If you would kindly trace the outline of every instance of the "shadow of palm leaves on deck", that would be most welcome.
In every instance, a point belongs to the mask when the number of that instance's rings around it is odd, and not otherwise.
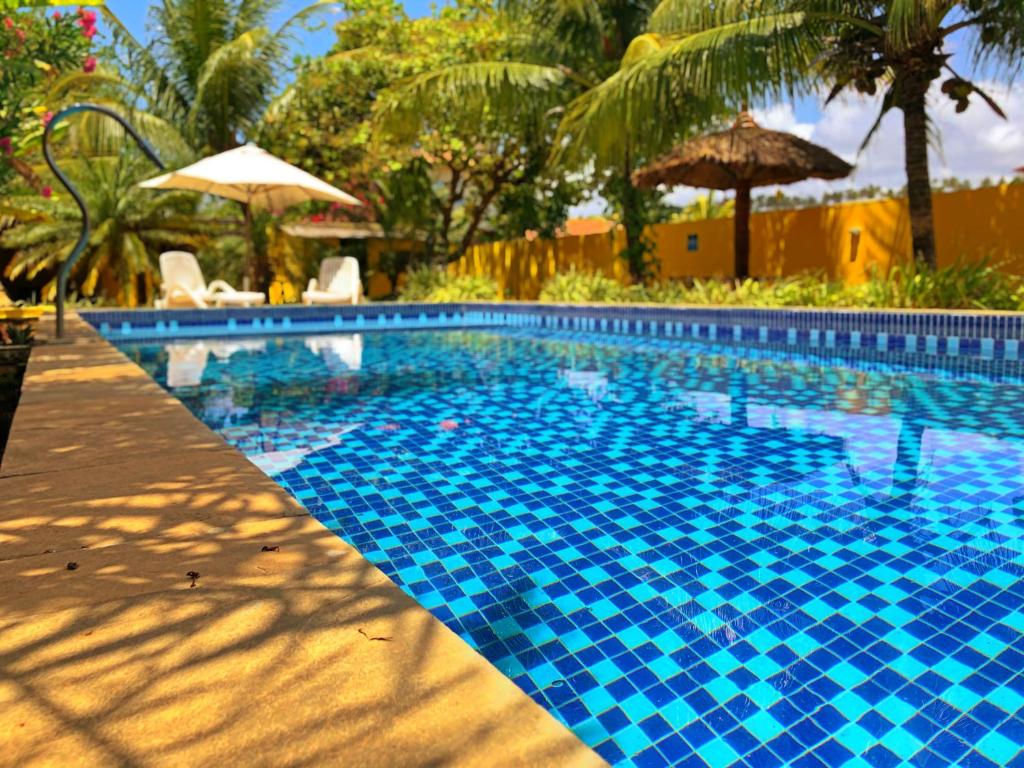
[[[170,467],[153,468],[147,481],[131,483],[122,495],[76,502],[66,474],[0,479],[0,499],[6,487],[23,496],[21,505],[0,502],[0,535],[22,555],[1,561],[0,690],[7,689],[3,730],[12,733],[17,764],[51,763],[72,755],[81,763],[124,765],[242,760],[250,764],[309,765],[348,759],[368,765],[440,765],[460,763],[516,740],[528,764],[562,764],[593,759],[566,733],[534,727],[547,716],[361,556],[328,534],[252,467],[230,472],[207,455],[211,468],[176,474]],[[59,524],[60,535],[54,546],[33,546]],[[200,572],[196,588],[189,588],[188,571]],[[279,546],[280,552],[261,552],[262,546]]]

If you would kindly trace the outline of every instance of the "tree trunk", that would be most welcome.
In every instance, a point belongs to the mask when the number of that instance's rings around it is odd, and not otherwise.
[[[936,259],[928,151],[926,104],[927,82],[920,85],[907,87],[902,99],[905,136],[905,164],[914,259],[933,269],[937,266]]]
[[[245,225],[247,256],[248,263],[246,272],[250,281],[250,290],[265,292],[269,289],[269,270],[266,261],[256,248],[254,233],[254,218],[250,204],[242,203],[245,220]]]
[[[742,280],[750,277],[750,236],[749,232],[751,208],[751,186],[749,182],[740,182],[736,190],[734,222],[734,275],[736,279]]]
[[[647,223],[641,191],[634,184],[632,178],[633,167],[631,155],[627,152],[623,170],[621,205],[622,209],[622,222],[626,239],[626,248],[624,253],[633,282],[639,284],[645,280],[648,271],[647,258],[647,249],[644,239],[644,232]]]

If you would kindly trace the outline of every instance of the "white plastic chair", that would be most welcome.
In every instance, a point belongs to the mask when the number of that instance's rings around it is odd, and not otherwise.
[[[358,260],[353,257],[328,257],[321,263],[319,277],[310,280],[307,290],[303,293],[302,300],[305,305],[322,304],[358,304],[362,294]]]
[[[205,309],[211,305],[218,306],[260,306],[267,299],[263,293],[243,291],[238,291],[223,280],[215,280],[207,285],[196,257],[191,253],[180,251],[163,252],[159,258],[162,281],[162,296],[155,303],[159,309],[181,306]]]

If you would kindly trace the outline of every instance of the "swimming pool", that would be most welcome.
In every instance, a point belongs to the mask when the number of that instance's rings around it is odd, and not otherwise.
[[[737,339],[617,336],[597,331],[498,326],[461,329],[119,341],[119,346],[216,430],[605,757],[615,765],[1024,765],[1024,366],[1014,361],[973,359],[944,365],[908,347],[845,355],[797,344],[755,345]]]

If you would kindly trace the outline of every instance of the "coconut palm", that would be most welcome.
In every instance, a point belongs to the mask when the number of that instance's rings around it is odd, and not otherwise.
[[[116,40],[134,74],[139,97],[155,113],[184,126],[184,134],[199,153],[220,152],[237,147],[253,133],[275,93],[279,75],[286,62],[289,39],[297,24],[324,6],[334,4],[332,0],[316,0],[273,31],[268,24],[270,15],[281,7],[281,0],[162,0],[150,10],[155,39],[150,47],[139,44],[113,16],[108,14]]]
[[[86,201],[93,224],[89,243],[71,275],[71,284],[81,297],[117,297],[119,303],[131,306],[148,301],[152,297],[158,254],[163,250],[186,247],[198,248],[213,225],[204,225],[196,216],[197,197],[189,192],[156,194],[137,187],[137,182],[153,172],[151,166],[134,154],[120,157],[102,157],[64,164]],[[81,222],[78,208],[67,194],[43,199],[35,194],[8,197],[3,211],[22,222],[0,234],[0,249],[14,252],[5,275],[43,298],[53,298],[58,267],[70,253],[80,233]]]
[[[936,265],[928,156],[929,127],[928,96],[933,84],[942,78],[941,92],[955,101],[961,113],[975,96],[1002,115],[996,102],[950,64],[950,40],[957,34],[969,48],[968,58],[983,72],[986,64],[1004,65],[1004,70],[1018,67],[1024,47],[1024,3],[1016,0],[736,0],[708,4],[705,0],[663,0],[650,18],[650,33],[642,38],[644,54],[596,88],[584,93],[571,107],[563,122],[563,137],[571,150],[606,153],[621,146],[622,139],[615,130],[602,134],[602,128],[617,116],[630,115],[642,144],[656,144],[665,138],[658,115],[676,103],[678,83],[704,98],[730,100],[737,106],[745,100],[815,93],[824,80],[829,88],[828,101],[850,88],[866,94],[883,93],[881,111],[865,142],[874,134],[883,116],[894,107],[903,113],[906,170],[914,255],[931,268]]]

